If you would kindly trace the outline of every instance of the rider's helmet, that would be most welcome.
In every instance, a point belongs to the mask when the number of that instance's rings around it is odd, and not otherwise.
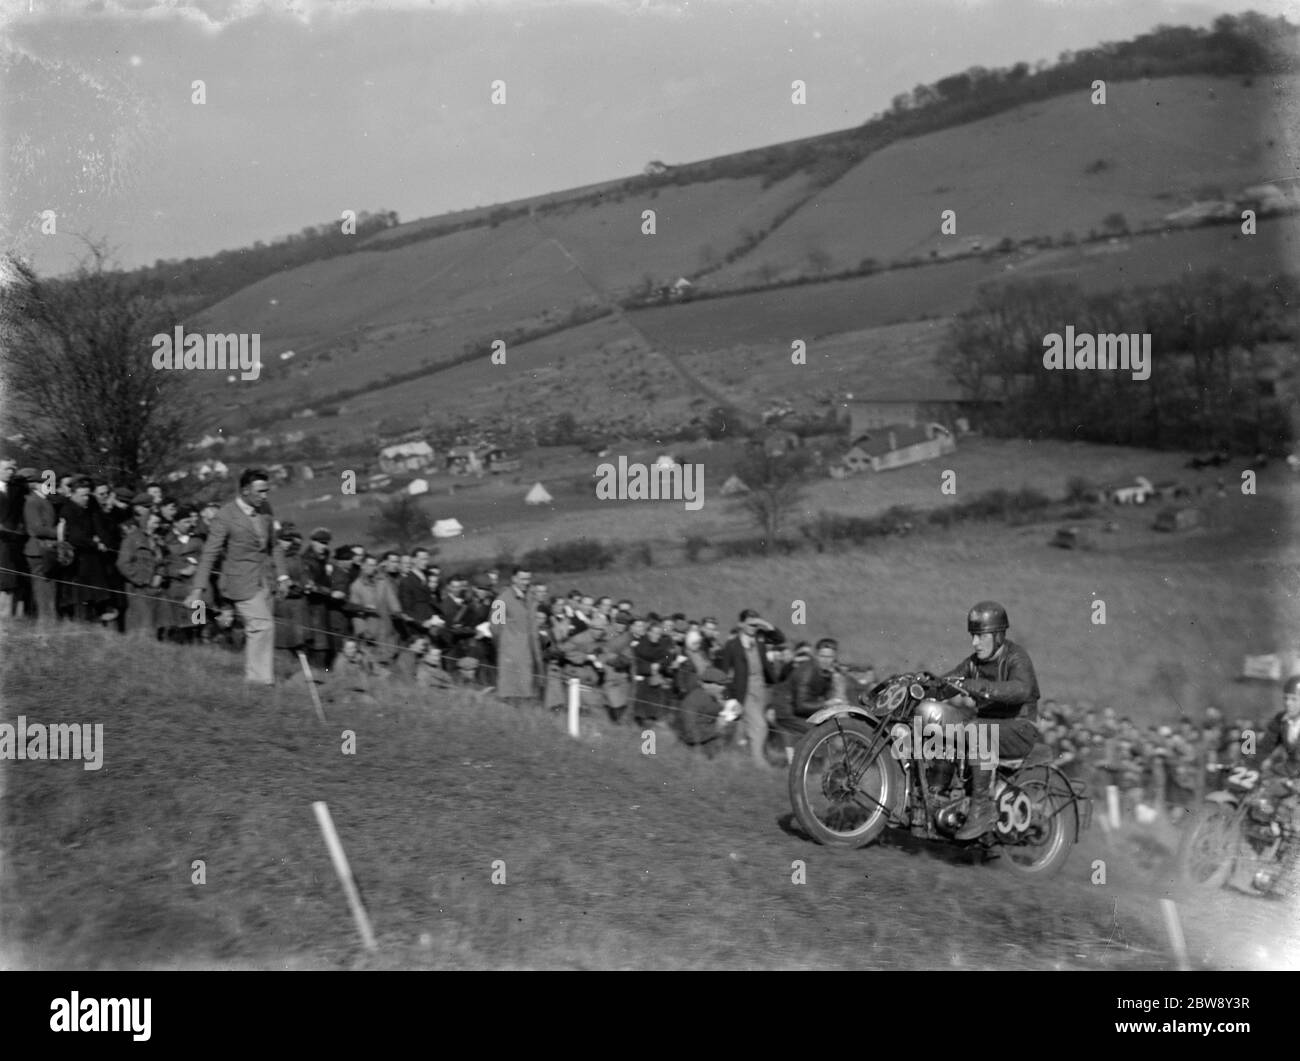
[[[995,648],[1004,642],[1009,623],[1007,611],[1001,604],[993,601],[981,601],[973,606],[968,613],[967,624],[968,633],[973,634],[993,633]]]

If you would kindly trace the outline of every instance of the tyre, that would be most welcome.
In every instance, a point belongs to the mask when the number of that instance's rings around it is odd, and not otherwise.
[[[1238,857],[1239,841],[1233,808],[1217,803],[1206,803],[1196,810],[1186,822],[1177,853],[1178,876],[1184,884],[1207,890],[1219,889],[1231,878]]]
[[[1003,844],[1000,849],[999,865],[1003,870],[1020,875],[1047,877],[1059,872],[1068,858],[1074,844],[1078,827],[1078,813],[1073,791],[1067,779],[1058,772],[1045,766],[1035,766],[1022,770],[1011,779],[1011,783],[1029,797],[1029,823],[1024,842]]]
[[[902,804],[904,780],[902,769],[893,755],[888,740],[877,740],[878,729],[863,720],[839,716],[807,732],[797,746],[789,773],[789,793],[794,814],[804,829],[821,845],[861,848],[876,839],[890,821],[889,808]],[[878,744],[872,759],[868,757],[873,744]]]

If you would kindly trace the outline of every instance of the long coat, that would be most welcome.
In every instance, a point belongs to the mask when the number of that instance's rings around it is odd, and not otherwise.
[[[83,507],[69,500],[60,510],[60,515],[66,522],[64,538],[74,546],[76,555],[74,565],[60,576],[66,580],[64,602],[71,605],[95,603],[108,599],[109,595],[105,579],[105,564],[115,564],[116,555],[101,551],[96,535],[96,518],[93,501]]]
[[[295,553],[284,557],[284,571],[291,577],[285,597],[274,601],[273,612],[275,623],[275,648],[295,649],[302,647],[304,641],[303,624],[306,617],[307,604],[303,587],[306,580],[302,554]]]
[[[175,532],[170,532],[162,539],[166,554],[166,586],[159,609],[160,626],[186,629],[195,629],[192,621],[193,613],[184,603],[191,586],[191,580],[204,547],[204,540],[192,532],[184,542]]]
[[[138,631],[151,634],[162,624],[160,609],[166,566],[166,555],[158,536],[148,533],[142,526],[133,526],[128,529],[118,552],[115,567],[125,581],[127,597],[125,625],[128,631]]]
[[[497,667],[497,696],[530,699],[537,697],[539,679],[543,673],[540,644],[535,616],[535,606],[529,595],[521,600],[512,588],[507,588],[493,603],[494,613],[500,607],[503,623],[491,622],[490,626],[496,649]]]

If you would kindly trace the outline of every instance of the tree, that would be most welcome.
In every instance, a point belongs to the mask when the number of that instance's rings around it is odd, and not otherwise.
[[[1128,234],[1129,228],[1126,218],[1121,212],[1112,212],[1103,219],[1103,231],[1114,232],[1121,234]]]
[[[825,249],[818,245],[810,248],[807,254],[807,260],[810,267],[819,274],[827,271],[833,263],[833,258]]]
[[[176,465],[181,448],[204,427],[184,372],[154,369],[152,336],[171,332],[181,322],[172,302],[148,294],[144,274],[111,270],[105,244],[87,241],[89,252],[71,278],[42,281],[28,263],[9,255],[0,260],[4,296],[0,332],[6,338],[0,356],[11,428],[22,433],[48,466],[118,482],[147,480]]]
[[[807,471],[811,463],[811,454],[806,450],[794,450],[778,456],[770,455],[762,445],[753,445],[736,466],[735,473],[751,489],[737,501],[735,510],[748,514],[758,531],[762,534],[764,552],[769,551],[791,516],[801,504],[805,495]]]
[[[381,506],[372,518],[368,530],[371,537],[379,541],[392,542],[401,550],[407,551],[428,535],[428,518],[415,496],[404,493]]]

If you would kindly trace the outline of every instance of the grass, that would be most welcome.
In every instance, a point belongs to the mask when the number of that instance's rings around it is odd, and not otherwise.
[[[245,697],[237,656],[148,644],[124,653],[121,640],[93,631],[58,631],[45,645],[10,629],[3,716],[105,723],[104,767],[92,773],[71,762],[5,763],[3,922],[8,967],[103,969],[199,967],[248,968],[1163,968],[1157,924],[1128,894],[1140,884],[1137,871],[1113,871],[1110,891],[1089,884],[1089,839],[1060,879],[1035,885],[955,858],[944,849],[887,846],[856,853],[816,847],[790,827],[782,772],[757,773],[737,754],[706,763],[662,735],[655,756],[643,755],[639,734],[589,720],[582,740],[568,739],[555,717],[449,697],[437,703],[328,704],[328,726],[315,722],[302,687],[285,686],[267,700]],[[380,941],[374,955],[361,950],[310,810],[315,799],[328,803]],[[341,755],[341,733],[355,732],[357,754]],[[191,883],[195,859],[206,863],[206,884]],[[794,861],[805,862],[807,884],[792,883]],[[50,653],[78,665],[49,670]],[[86,674],[94,675],[95,698],[86,700]]]
[[[6,968],[131,968],[1169,968],[1155,896],[1176,894],[1167,872],[1170,838],[1087,836],[1059,879],[1034,884],[968,863],[945,846],[891,843],[856,852],[818,848],[792,827],[782,771],[757,772],[738,751],[706,763],[663,733],[652,757],[635,730],[587,717],[580,741],[566,737],[559,717],[453,694],[426,704],[382,694],[368,705],[327,697],[327,726],[316,722],[304,687],[290,682],[259,698],[243,690],[238,655],[136,642],[81,628],[61,628],[43,640],[22,625],[2,628],[5,656],[0,721],[104,723],[103,769],[85,772],[77,762],[0,761],[0,928]],[[1262,477],[1260,495],[1212,501],[1205,531],[1083,553],[1048,549],[1043,528],[964,528],[837,554],[695,564],[583,575],[572,580],[588,592],[630,596],[641,606],[718,615],[725,627],[740,607],[755,606],[796,637],[837,634],[845,659],[873,661],[881,673],[951,662],[968,650],[962,619],[972,600],[994,595],[1010,606],[1014,637],[1032,651],[1044,697],[1112,706],[1143,721],[1219,704],[1233,715],[1275,710],[1276,690],[1232,681],[1240,655],[1284,647],[1278,632],[1297,628],[1286,572],[1300,571],[1300,546],[1277,546],[1298,489],[1290,480]],[[1226,894],[1180,897],[1194,964],[1217,968],[1279,967],[1300,957],[1300,943],[1277,931],[1278,908]],[[310,809],[317,799],[329,805],[380,940],[376,954],[362,952]],[[789,625],[793,600],[805,601],[807,627]],[[1107,625],[1089,622],[1095,598],[1107,601]],[[191,883],[195,859],[205,861],[206,884]],[[803,860],[807,884],[792,883],[796,860]],[[346,731],[355,734],[356,755],[342,754]],[[506,882],[491,883],[498,861]]]
[[[1200,197],[1197,190],[1208,182],[1223,186],[1228,195],[1260,182],[1264,175],[1285,173],[1290,122],[1271,97],[1271,78],[1245,88],[1238,80],[1197,77],[1177,77],[1112,84],[1105,106],[1094,106],[1086,89],[950,129],[899,142],[869,156],[806,205],[751,253],[710,278],[710,283],[749,281],[760,266],[780,274],[806,270],[809,247],[820,247],[829,257],[832,271],[854,266],[868,255],[883,263],[902,257],[944,253],[978,235],[989,248],[1006,235],[1016,239],[1103,230],[1106,215],[1122,212],[1131,225],[1155,221]],[[942,210],[956,211],[957,235],[941,235],[939,222]],[[1103,172],[1085,173],[1099,158],[1109,161]],[[1278,79],[1294,97],[1295,78]],[[866,208],[882,201],[888,209]],[[1211,88],[1219,98],[1207,103]]]

